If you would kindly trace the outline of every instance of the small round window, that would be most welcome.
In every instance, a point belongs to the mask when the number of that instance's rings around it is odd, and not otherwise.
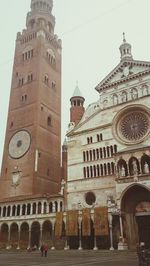
[[[94,193],[93,192],[89,192],[85,194],[85,200],[87,204],[91,206],[92,205],[95,203],[96,199],[96,197]]]

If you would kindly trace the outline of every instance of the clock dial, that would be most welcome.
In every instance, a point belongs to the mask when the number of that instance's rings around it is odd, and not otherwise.
[[[22,131],[19,131],[13,135],[9,143],[9,153],[10,157],[15,158],[13,159],[17,159],[25,155],[26,153],[29,149],[31,141],[31,137],[29,133],[25,130],[20,130]]]

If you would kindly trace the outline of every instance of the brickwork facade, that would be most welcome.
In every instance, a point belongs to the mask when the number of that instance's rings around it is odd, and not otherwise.
[[[52,8],[52,1],[31,1],[31,12],[28,13],[26,22],[27,28],[17,35],[13,69],[11,90],[7,125],[1,176],[0,197],[6,198],[9,196],[32,195],[47,193],[52,194],[60,191],[60,177],[61,147],[61,42],[54,33],[55,19],[51,12]],[[15,179],[19,182],[15,184]],[[17,171],[19,174],[17,178]]]

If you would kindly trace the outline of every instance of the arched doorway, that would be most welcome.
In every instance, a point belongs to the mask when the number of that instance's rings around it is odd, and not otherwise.
[[[39,241],[40,243],[40,224],[37,222],[33,222],[31,229],[31,247],[35,247],[36,246],[38,248],[40,244]]]
[[[144,201],[140,203],[136,206],[136,218],[138,226],[139,237],[139,241],[141,242],[145,242],[145,246],[148,248],[150,248],[150,202],[144,202]]]
[[[21,225],[20,232],[20,248],[23,249],[27,249],[29,241],[29,225],[25,222]]]
[[[12,248],[16,249],[18,245],[18,225],[15,223],[13,223],[10,228],[10,244]]]
[[[127,239],[128,245],[130,249],[135,249],[137,245],[140,241],[142,241],[146,243],[146,245],[150,247],[150,240],[147,239],[147,232],[150,236],[150,212],[140,212],[140,215],[137,210],[138,206],[143,202],[145,202],[150,203],[150,190],[144,186],[139,184],[135,184],[135,185],[130,186],[123,194],[121,201],[121,210],[125,218],[125,226],[124,230],[125,238]],[[147,229],[145,232],[145,225],[147,225]]]
[[[5,249],[8,243],[8,231],[9,229],[7,224],[2,224],[1,228],[1,232],[0,237],[1,248],[4,248]]]
[[[43,223],[43,224],[42,230],[43,229],[42,233],[43,231],[42,236],[42,241],[43,243],[47,243],[49,245],[47,246],[52,246],[52,225],[50,221],[46,221]]]
[[[93,222],[90,218],[90,230],[91,228],[90,236],[83,236],[83,233],[81,238],[82,244],[82,248],[85,249],[93,249],[94,247],[94,227]],[[81,222],[81,224],[81,233],[83,230],[82,231],[83,226]]]

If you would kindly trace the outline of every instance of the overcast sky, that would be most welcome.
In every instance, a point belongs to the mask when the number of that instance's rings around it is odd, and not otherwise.
[[[92,102],[96,101],[99,97],[94,88],[120,61],[120,56],[119,47],[122,42],[122,33],[125,32],[127,41],[132,44],[132,54],[135,59],[150,61],[150,0],[54,0],[54,4],[53,13],[56,18],[56,28],[55,32],[62,40],[63,51],[62,52],[63,61],[62,66],[62,139],[63,141],[69,120],[69,112],[70,104],[69,100],[73,93],[77,80],[81,91],[86,100],[85,106]],[[1,109],[0,130],[0,165],[3,151],[8,105],[11,81],[12,68],[16,35],[17,32],[25,28],[26,15],[30,8],[30,4],[31,0],[11,0],[7,1],[0,0],[0,7],[1,11],[0,18],[1,31],[0,46],[0,105]]]

